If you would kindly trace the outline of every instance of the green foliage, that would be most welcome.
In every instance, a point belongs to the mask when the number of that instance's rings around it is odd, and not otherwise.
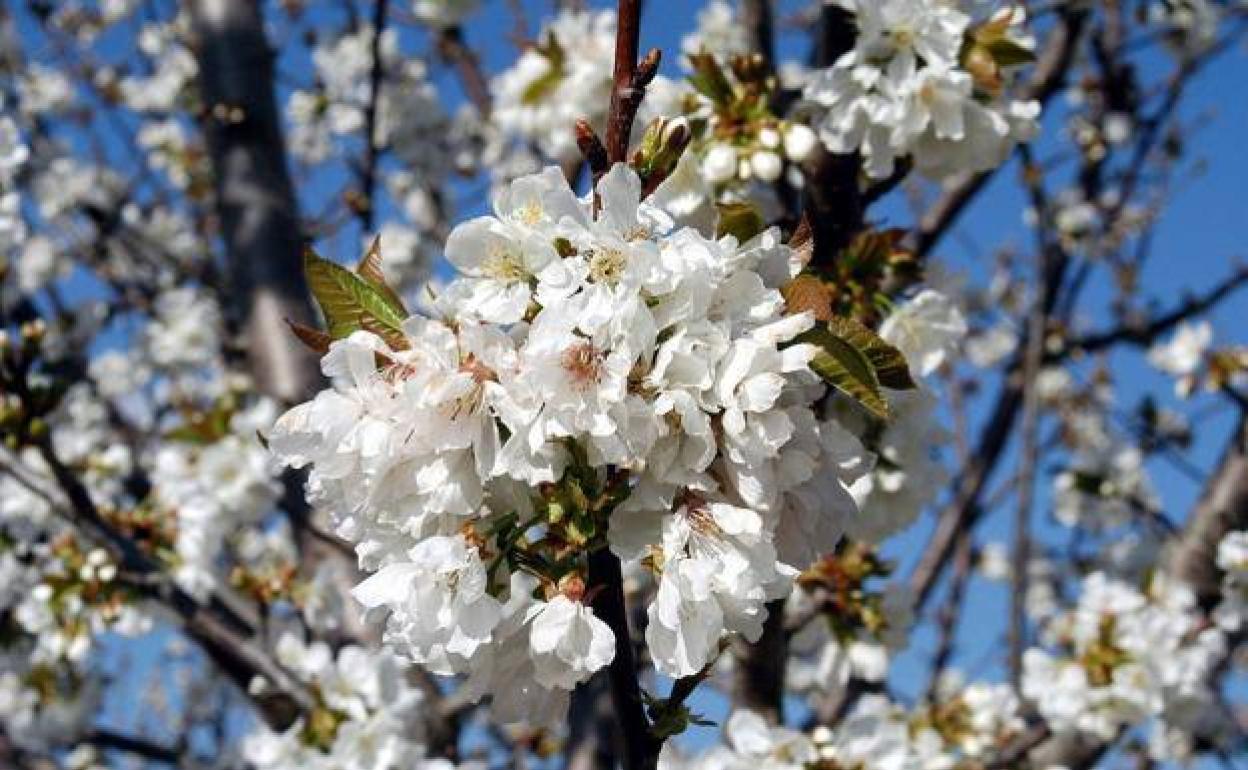
[[[753,204],[746,202],[726,202],[715,204],[719,214],[716,229],[716,238],[730,235],[735,236],[739,243],[745,243],[766,229],[766,224],[760,212]]]
[[[309,287],[325,319],[330,339],[341,339],[358,330],[366,330],[379,336],[395,349],[407,348],[406,339],[402,332],[402,325],[408,314],[396,295],[380,275],[380,256],[371,259],[367,255],[361,264],[364,274],[355,273],[337,264],[321,258],[310,250],[305,253],[304,268]],[[309,341],[302,329],[291,324],[299,338]]]
[[[734,89],[712,54],[703,52],[687,56],[693,73],[687,78],[695,90],[707,97],[718,107],[724,107],[730,104],[734,98]]]
[[[906,362],[900,351],[886,342],[873,331],[855,320],[844,317],[832,317],[827,322],[799,335],[796,342],[814,345],[818,349],[809,366],[828,383],[850,397],[879,419],[887,419],[889,415],[888,405],[881,390],[882,386],[897,389],[915,388]]]
[[[549,67],[546,73],[533,81],[525,88],[520,97],[521,103],[527,106],[532,106],[539,103],[556,89],[566,74],[566,53],[554,35],[550,33],[543,42],[536,45],[535,50],[546,58]]]

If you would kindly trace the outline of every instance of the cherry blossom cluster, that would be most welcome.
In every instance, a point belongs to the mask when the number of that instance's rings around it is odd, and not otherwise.
[[[469,673],[469,687],[504,701],[524,694],[524,709],[511,717],[561,716],[568,690],[613,659],[614,634],[585,604],[584,552],[606,546],[628,561],[641,560],[658,582],[645,635],[657,669],[672,676],[694,675],[714,659],[725,631],[758,638],[768,602],[788,595],[797,572],[833,547],[857,507],[847,487],[871,467],[871,458],[853,434],[811,408],[826,389],[806,365],[814,349],[793,339],[814,323],[808,314],[787,315],[778,289],[799,267],[795,256],[770,229],[744,243],[675,225],[665,210],[641,198],[638,176],[619,164],[603,177],[593,196],[578,201],[557,168],[517,180],[495,203],[495,214],[458,225],[447,240],[447,258],[461,273],[436,300],[436,318],[410,317],[397,336],[358,331],[332,344],[322,366],[336,386],[280,417],[268,441],[288,464],[312,466],[309,489],[317,503],[336,513],[339,534],[355,543],[364,568],[377,572],[355,590],[362,604],[388,609],[387,637],[399,650],[437,673]],[[523,553],[533,543],[546,543],[547,553]]]
[[[563,162],[579,158],[573,127],[578,119],[587,119],[599,131],[603,130],[610,97],[616,22],[615,11],[563,9],[538,32],[535,44],[522,52],[512,67],[497,75],[489,85],[494,98],[492,118],[503,141],[519,139],[537,146],[545,157]]]
[[[684,755],[675,746],[665,746],[658,765],[666,770],[704,770],[761,767],[789,770],[817,767],[854,768],[943,768],[974,765],[985,761],[1025,730],[1019,702],[1009,685],[974,683],[962,686],[956,695],[942,693],[939,701],[909,710],[876,693],[863,696],[834,730],[821,725],[806,733],[769,723],[763,716],[747,710],[734,711],[725,724],[725,742],[693,756]],[[946,685],[961,685],[950,680]]]
[[[29,150],[23,141],[17,123],[4,112],[0,112],[0,255],[5,256],[23,240],[25,235],[25,224],[20,214],[20,197],[15,185],[16,175],[29,157]],[[5,106],[0,101],[0,107]]]
[[[1055,651],[1037,647],[1025,651],[1022,692],[1035,706],[1055,733],[1082,733],[1109,741],[1123,728],[1142,723],[1152,724],[1148,750],[1158,761],[1189,757],[1195,739],[1224,737],[1226,726],[1210,681],[1226,652],[1227,641],[1222,630],[1205,622],[1191,589],[1158,575],[1145,590],[1097,571],[1084,579],[1077,606],[1054,617],[1045,625],[1043,637]]]
[[[418,768],[425,770],[453,767],[447,760],[428,760],[423,742],[425,700],[421,690],[409,681],[403,664],[387,651],[370,651],[350,644],[334,652],[324,641],[307,644],[289,632],[278,641],[275,652],[280,663],[312,688],[316,705],[310,713],[279,734],[261,725],[243,739],[240,754],[255,770],[329,770],[342,767],[371,768]]]
[[[853,47],[827,69],[817,72],[805,88],[805,97],[825,109],[816,127],[822,140],[833,153],[862,153],[866,174],[876,178],[889,177],[898,161],[907,158],[923,173],[938,177],[993,168],[1003,161],[1016,142],[1029,140],[1036,132],[1039,103],[1013,99],[1003,93],[1003,81],[1012,67],[1027,59],[1032,42],[1021,29],[1025,17],[1020,7],[1003,9],[989,19],[977,22],[968,9],[973,2],[946,3],[939,0],[837,0],[836,4],[852,14],[858,31]]]
[[[1222,583],[1222,598],[1213,613],[1213,617],[1219,626],[1229,633],[1239,633],[1248,623],[1248,531],[1234,531],[1227,534],[1218,544],[1216,563],[1223,576]]]

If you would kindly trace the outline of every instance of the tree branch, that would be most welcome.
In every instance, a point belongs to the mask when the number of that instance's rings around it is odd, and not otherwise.
[[[615,654],[608,671],[614,706],[623,736],[623,765],[626,770],[653,770],[657,761],[659,745],[652,735],[645,712],[636,670],[631,634],[628,623],[621,566],[618,558],[605,546],[588,554],[588,586],[593,596],[591,606],[595,614],[611,628],[615,638]]]
[[[377,168],[380,151],[377,134],[377,121],[384,76],[384,66],[382,46],[382,39],[387,20],[388,0],[375,0],[372,24],[372,38],[370,42],[370,54],[372,61],[369,76],[370,92],[365,111],[365,156],[360,173],[361,199],[357,213],[365,237],[373,231],[376,210],[375,195]]]
[[[462,28],[455,26],[443,30],[438,36],[438,50],[442,60],[454,66],[468,98],[475,107],[483,120],[488,119],[492,111],[492,100],[488,83],[482,70],[479,58],[467,44],[464,38]]]
[[[774,72],[774,16],[771,0],[741,0],[740,24],[747,32],[750,44],[750,50],[762,57],[765,66],[768,72]]]
[[[1248,266],[1239,266],[1227,277],[1213,288],[1203,294],[1192,296],[1170,311],[1148,320],[1136,317],[1126,319],[1121,325],[1105,331],[1092,333],[1069,339],[1061,349],[1047,353],[1046,360],[1056,360],[1073,352],[1092,353],[1107,349],[1121,343],[1148,346],[1181,323],[1210,311],[1223,300],[1248,283]]]
[[[281,667],[251,637],[252,624],[218,595],[211,596],[207,604],[202,603],[171,582],[134,543],[114,530],[105,522],[85,486],[57,455],[49,440],[45,439],[36,447],[66,499],[62,500],[24,477],[13,475],[16,479],[41,496],[84,531],[87,537],[111,551],[121,567],[120,579],[141,595],[169,609],[179,620],[186,634],[200,645],[209,658],[256,703],[264,719],[276,729],[283,730],[294,722],[300,712],[311,707],[312,699],[304,686]],[[266,679],[270,689],[261,693],[252,693],[249,686],[257,675]]]
[[[606,145],[611,163],[626,161],[632,124],[644,95],[645,88],[656,75],[661,55],[658,49],[651,49],[642,61],[638,62],[641,0],[618,0],[617,29],[613,74],[613,87],[607,120]]]
[[[197,55],[204,113],[202,123],[211,153],[216,186],[217,208],[234,284],[231,301],[245,337],[251,369],[261,391],[289,402],[309,396],[320,376],[313,356],[288,333],[284,318],[311,324],[313,315],[302,270],[302,243],[295,199],[289,176],[273,87],[273,56],[265,37],[259,4],[229,0],[192,0],[190,10],[198,42]]]
[[[142,737],[126,735],[102,728],[92,730],[86,737],[84,741],[100,748],[122,751],[152,762],[157,762],[172,765],[178,765],[182,758],[182,752],[179,748],[166,746]]]

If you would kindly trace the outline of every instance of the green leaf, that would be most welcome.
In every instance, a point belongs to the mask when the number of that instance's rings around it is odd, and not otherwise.
[[[733,101],[734,93],[732,86],[712,54],[703,52],[689,55],[688,60],[693,73],[688,78],[691,85],[700,93],[708,98],[717,105],[725,106]]]
[[[382,266],[382,258],[380,248],[380,236],[376,236],[364,256],[356,267],[356,274],[375,287],[386,301],[401,315],[405,318],[409,315],[402,300],[386,280]]]
[[[737,238],[738,242],[744,244],[765,229],[766,225],[759,210],[750,203],[742,202],[728,202],[715,204],[719,214],[716,230],[716,238],[726,235],[732,235]]]
[[[522,105],[531,106],[539,103],[554,91],[565,76],[565,64],[566,56],[562,47],[553,33],[548,33],[546,40],[542,43],[535,46],[535,50],[547,59],[549,68],[545,73],[528,84],[521,94],[520,100]]]
[[[810,363],[810,368],[827,382],[853,399],[875,416],[885,420],[889,415],[888,406],[880,390],[880,386],[871,363],[864,352],[835,334],[826,326],[818,326],[798,336],[795,342],[814,345],[818,351]]]
[[[1030,63],[1036,61],[1036,56],[1033,51],[1008,38],[1002,37],[997,39],[982,43],[999,67],[1004,68]]]
[[[358,330],[369,331],[381,337],[394,348],[403,349],[408,345],[401,326],[405,319],[404,311],[393,306],[376,286],[343,267],[319,257],[309,249],[304,256],[304,268],[309,286],[325,318],[329,335],[334,339],[341,339]]]
[[[828,320],[828,327],[830,332],[853,346],[863,354],[871,364],[878,382],[882,386],[897,390],[913,389],[917,387],[911,376],[909,366],[901,352],[883,339],[874,331],[852,318],[836,316]]]

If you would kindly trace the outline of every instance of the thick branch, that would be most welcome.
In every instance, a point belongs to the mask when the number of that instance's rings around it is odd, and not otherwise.
[[[843,155],[831,153],[820,145],[802,165],[806,180],[803,208],[813,231],[814,252],[811,264],[817,267],[829,265],[864,225],[865,203],[859,187],[860,156],[856,153]],[[817,28],[813,61],[816,67],[828,67],[853,46],[856,34],[852,16],[842,8],[825,3],[821,9]]]
[[[589,591],[593,592],[592,608],[596,616],[609,625],[615,637],[615,656],[609,668],[609,677],[613,701],[623,737],[623,762],[625,770],[652,770],[657,762],[658,742],[653,739],[645,712],[636,670],[632,641],[627,616],[621,566],[618,558],[604,547],[590,553],[588,560]]]
[[[748,34],[751,51],[761,56],[768,71],[774,70],[774,14],[771,0],[741,0],[740,22]]]
[[[764,623],[763,635],[753,644],[740,643],[735,674],[736,678],[734,695],[737,705],[756,711],[774,723],[783,723],[783,702],[786,666],[788,655],[788,635],[785,631],[785,600],[778,600],[767,604],[768,617]]]
[[[217,207],[234,285],[234,310],[243,332],[253,374],[261,391],[290,402],[307,396],[319,378],[314,358],[287,330],[284,318],[311,323],[313,316],[301,267],[302,246],[296,203],[286,165],[286,154],[276,107],[273,84],[273,55],[266,41],[259,3],[228,0],[194,0],[190,5],[198,46],[197,51],[204,112],[202,119],[212,158],[216,187]]]
[[[372,231],[376,212],[375,192],[380,151],[377,124],[385,66],[382,48],[382,40],[387,20],[388,0],[375,0],[370,47],[371,65],[369,76],[370,91],[365,113],[365,156],[360,174],[360,182],[362,198],[359,210],[360,223],[365,236]]]
[[[1172,577],[1192,587],[1203,605],[1208,608],[1215,603],[1220,593],[1221,575],[1216,565],[1217,545],[1229,532],[1248,529],[1248,420],[1242,417],[1230,439],[1217,469],[1209,479],[1200,498],[1192,512],[1171,552],[1165,568]]]

